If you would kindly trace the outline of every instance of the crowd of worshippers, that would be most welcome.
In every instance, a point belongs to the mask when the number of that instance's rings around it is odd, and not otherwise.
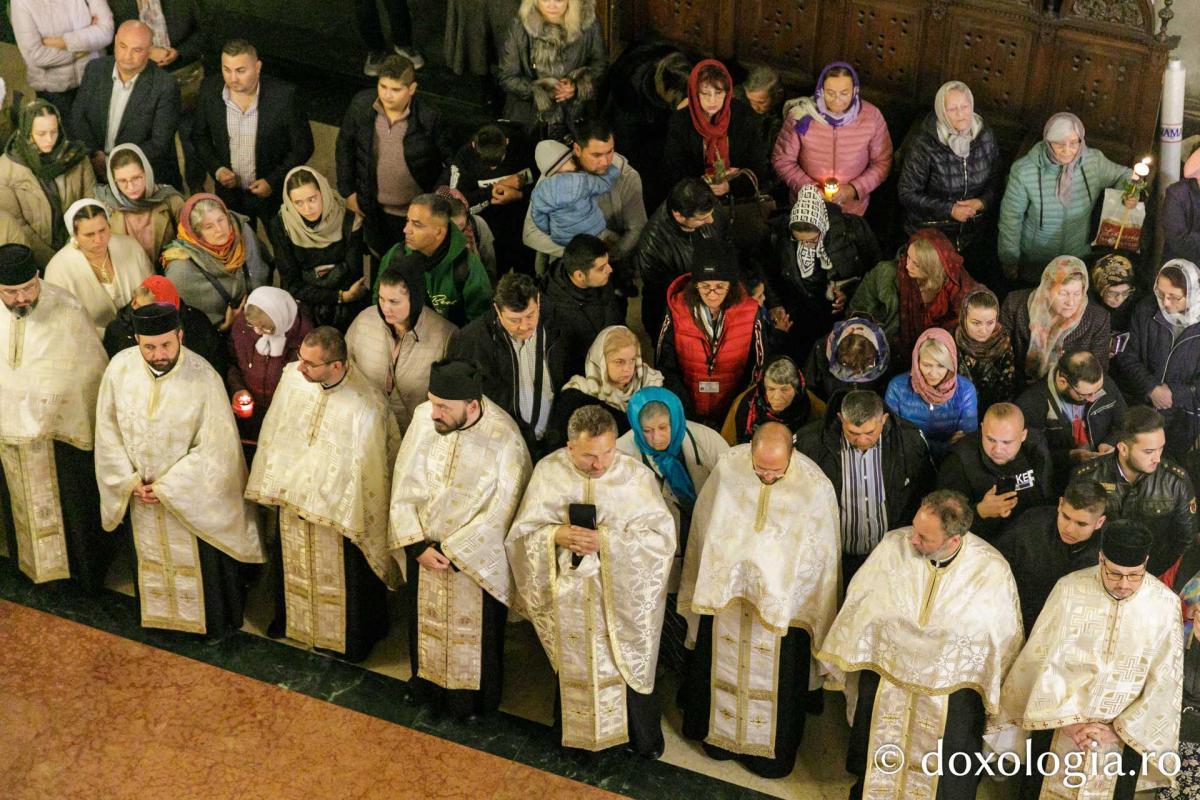
[[[624,745],[650,759],[664,749],[655,679],[662,669],[680,674],[684,735],[766,777],[792,772],[807,714],[822,712],[822,687],[846,691],[854,797],[974,797],[981,775],[921,772],[922,755],[1022,754],[1024,798],[1073,789],[1072,755],[1121,764],[1120,774],[1083,769],[1090,797],[1130,798],[1137,787],[1194,798],[1200,782],[1200,645],[1191,646],[1200,585],[1194,481],[1200,462],[1200,155],[1192,156],[1162,202],[1163,262],[1092,247],[1091,218],[1106,189],[1127,186],[1131,172],[1087,145],[1081,118],[1053,113],[1041,139],[1009,166],[964,82],[946,82],[896,155],[887,122],[845,62],[824,68],[811,95],[784,102],[777,76],[759,68],[739,87],[719,60],[656,73],[666,132],[640,165],[625,157],[595,94],[607,65],[590,0],[524,0],[499,63],[507,116],[454,147],[437,110],[418,93],[419,64],[402,54],[376,58],[377,84],[354,95],[336,138],[336,185],[309,165],[314,140],[294,86],[264,73],[253,44],[231,40],[220,49],[221,72],[193,87],[178,71],[204,53],[178,45],[191,3],[140,2],[116,30],[103,1],[89,0],[90,14],[29,16],[29,2],[12,2],[14,25],[38,99],[21,105],[0,161],[0,444],[9,554],[34,583],[70,578],[94,593],[121,546],[131,548],[143,625],[212,636],[240,627],[249,565],[269,562],[276,614],[268,632],[359,662],[388,631],[387,591],[404,592],[413,698],[461,718],[498,709],[509,611],[532,622],[557,676],[555,721],[564,747],[593,752]],[[892,169],[906,242],[892,242],[863,216]],[[648,217],[640,168],[665,178],[662,202]],[[772,193],[785,210],[756,229],[745,220]],[[903,769],[872,756],[899,747]]]

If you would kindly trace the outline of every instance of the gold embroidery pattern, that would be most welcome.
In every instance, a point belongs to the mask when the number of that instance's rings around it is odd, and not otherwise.
[[[133,502],[130,511],[137,561],[142,626],[196,633],[206,633],[206,624],[202,576],[197,540],[162,505]]]
[[[419,676],[447,689],[480,689],[483,604],[483,592],[468,574],[451,570],[431,570],[419,566],[418,597],[418,616]]]
[[[344,653],[346,648],[346,598],[343,553],[344,537],[328,527],[302,519],[288,506],[280,510],[280,531],[284,576],[284,588],[288,637],[305,644]]]
[[[8,484],[17,546],[17,560],[21,571],[36,584],[71,577],[52,440],[41,439],[30,443],[17,445],[0,444],[0,461]]]
[[[778,710],[778,687],[781,638],[762,625],[752,606],[742,601],[735,601],[713,619],[713,643],[710,685],[711,702],[708,743],[739,754],[771,758],[775,757],[775,739]]]

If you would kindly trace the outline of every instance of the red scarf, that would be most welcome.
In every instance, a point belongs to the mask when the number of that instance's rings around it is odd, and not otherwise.
[[[732,79],[727,69],[720,61],[707,59],[698,63],[691,71],[688,82],[688,108],[694,129],[702,136],[704,149],[703,155],[706,174],[712,174],[718,155],[727,169],[731,166],[729,162],[728,126],[730,121],[732,93]],[[701,106],[699,95],[700,87],[698,78],[701,70],[708,66],[718,67],[725,77],[726,94],[724,104],[712,120]]]
[[[899,339],[897,352],[906,352],[913,346],[922,332],[932,327],[940,327],[951,333],[955,331],[963,299],[975,286],[975,282],[962,270],[963,260],[947,237],[936,228],[921,228],[910,237],[908,244],[921,239],[928,240],[937,251],[945,277],[942,285],[932,300],[927,304],[922,300],[919,283],[907,273],[907,245],[898,260],[897,275],[897,287],[899,303]]]

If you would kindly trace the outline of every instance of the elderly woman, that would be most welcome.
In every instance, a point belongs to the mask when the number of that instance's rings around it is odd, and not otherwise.
[[[910,373],[895,376],[888,385],[884,399],[889,411],[919,427],[928,442],[935,464],[947,454],[952,444],[978,428],[978,408],[975,388],[970,379],[958,374],[957,349],[952,334],[940,328],[932,328],[922,333],[913,349]]]
[[[37,100],[25,106],[20,113],[17,129],[9,139],[0,160],[0,211],[14,219],[24,234],[40,267],[44,267],[58,250],[67,244],[70,235],[63,222],[65,209],[77,201],[90,195],[96,180],[84,143],[68,140],[64,134],[59,110],[48,102]]]
[[[295,300],[285,290],[269,286],[261,286],[250,293],[242,310],[238,312],[229,334],[229,364],[226,379],[243,438],[255,441],[286,364],[298,360],[300,343],[312,329],[311,323],[303,317]]]
[[[131,300],[134,291],[152,272],[152,266],[146,254],[132,237],[112,233],[104,204],[92,199],[81,199],[72,204],[64,216],[67,230],[71,232],[71,240],[50,261],[45,270],[45,281],[66,288],[81,302],[96,327],[98,335],[102,338],[106,327]]]
[[[220,335],[205,315],[181,302],[177,291],[170,281],[160,275],[150,275],[133,292],[131,302],[119,311],[116,318],[107,326],[103,338],[103,344],[110,359],[122,350],[137,345],[132,311],[151,303],[168,304],[179,310],[180,324],[187,347],[207,361],[219,375],[225,375],[228,367],[226,338]]]
[[[1196,263],[1200,261],[1200,148],[1193,152],[1184,165],[1181,180],[1167,187],[1162,207],[1161,215],[1164,238],[1163,260],[1182,258]]]
[[[955,337],[959,355],[958,372],[971,380],[976,389],[979,408],[985,410],[994,403],[1013,400],[1016,396],[1015,365],[1009,333],[999,321],[1000,303],[995,294],[985,287],[980,287],[968,294],[963,304]]]
[[[897,260],[882,262],[868,273],[849,303],[849,313],[865,314],[879,322],[894,343],[892,352],[907,354],[921,333],[932,326],[953,332],[957,326],[963,299],[977,284],[964,269],[962,259],[947,237],[938,230],[925,228],[915,232]]]
[[[734,98],[745,103],[753,113],[754,127],[763,152],[769,154],[778,135],[782,120],[780,114],[780,103],[782,95],[782,83],[778,74],[772,67],[761,65],[751,69],[743,82],[735,88]],[[760,176],[760,181],[769,181],[773,179],[773,175]]]
[[[944,232],[961,253],[975,243],[991,223],[1002,189],[1003,179],[1001,154],[992,131],[974,111],[973,93],[961,80],[944,83],[935,96],[934,111],[927,116],[907,149],[898,185],[900,202],[904,210],[904,230],[910,234],[921,227],[935,227]]]
[[[828,402],[836,392],[858,389],[869,390],[881,396],[886,388],[886,377],[890,364],[890,349],[884,330],[868,317],[854,317],[836,323],[830,333],[811,350],[804,371],[808,381],[808,388],[817,399]]]
[[[761,379],[739,397],[730,410],[722,430],[722,435],[731,445],[749,442],[757,428],[765,422],[778,422],[784,424],[794,433],[814,415],[803,377],[795,362],[786,355],[775,355],[765,363]]]
[[[574,127],[574,122],[593,98],[597,83],[607,68],[607,55],[602,32],[596,17],[594,0],[523,0],[500,52],[498,80],[506,95],[504,118],[523,124],[531,130],[545,128],[547,138],[559,138]]]
[[[1096,202],[1101,199],[1106,188],[1116,187],[1131,175],[1131,171],[1107,159],[1101,151],[1086,147],[1084,126],[1076,115],[1061,111],[1049,119],[1044,128],[1043,140],[1013,163],[1001,204],[998,228],[998,257],[1009,278],[1018,278],[1027,285],[1036,283],[1044,264],[1062,255],[1086,258],[1090,253],[1091,215]]]
[[[748,295],[739,280],[735,254],[731,245],[717,240],[703,239],[695,243],[692,262],[693,272],[678,277],[669,286],[667,294],[668,315],[660,335],[656,362],[663,373],[666,387],[677,393],[689,411],[689,417],[713,427],[721,426],[733,401],[741,390],[752,383],[761,370],[765,347],[758,302]]]
[[[358,313],[366,306],[370,289],[363,268],[364,251],[361,221],[357,215],[347,212],[345,200],[334,190],[322,174],[308,167],[293,168],[286,176],[280,212],[270,223],[269,232],[282,287],[288,291],[315,325],[331,325],[344,332]]]
[[[161,258],[166,276],[177,288],[183,301],[205,313],[222,333],[230,329],[249,292],[266,283],[267,271],[255,233],[244,216],[229,210],[219,198],[212,194],[202,193],[191,196],[181,210],[176,239],[165,249]]]
[[[584,367],[584,374],[572,376],[555,398],[547,428],[547,436],[553,436],[552,445],[560,446],[566,443],[567,424],[573,412],[586,405],[602,405],[609,410],[617,421],[619,436],[628,430],[625,414],[626,405],[633,394],[644,387],[658,387],[663,385],[663,374],[645,364],[641,357],[639,339],[630,329],[622,325],[612,325],[601,330],[588,351]]]
[[[881,252],[873,232],[862,217],[844,213],[839,205],[825,201],[817,187],[809,184],[799,190],[784,231],[778,233],[775,246],[777,257],[774,263],[768,262],[764,284],[765,303],[775,324],[793,322],[794,352],[806,352],[812,341],[828,332],[835,320],[844,314],[848,294],[859,280],[880,261]]]
[[[756,121],[750,108],[740,100],[734,100],[732,79],[728,70],[720,61],[705,59],[693,68],[689,76],[687,106],[674,112],[669,122],[663,154],[663,171],[667,182],[672,185],[686,177],[704,177],[715,194],[722,197],[730,191],[729,178],[724,173],[737,169],[747,169],[763,180],[767,171],[767,154],[756,131]],[[747,190],[751,184],[743,182]]]
[[[1105,368],[1108,364],[1110,331],[1108,314],[1098,306],[1088,301],[1088,272],[1083,262],[1072,256],[1063,256],[1053,260],[1044,268],[1038,288],[1009,292],[1001,308],[1000,322],[1011,338],[1018,394],[1026,386],[1044,378],[1057,364],[1062,353],[1077,350],[1090,350]]]
[[[1136,403],[1149,403],[1163,416],[1166,423],[1166,453],[1182,462],[1184,456],[1195,444],[1200,431],[1200,328],[1200,269],[1190,261],[1176,259],[1166,263],[1159,271],[1154,284],[1154,296],[1142,299],[1133,312],[1127,346],[1117,357],[1122,388]]]
[[[892,166],[893,146],[886,122],[877,107],[861,98],[858,74],[848,63],[836,62],[826,66],[818,78],[814,95],[785,103],[785,121],[775,142],[771,159],[776,171],[787,185],[793,202],[802,186],[812,184],[828,188],[829,199],[841,206],[845,212],[862,216],[867,207],[870,193],[886,180]]]
[[[96,185],[93,196],[107,206],[113,232],[135,238],[153,263],[157,263],[160,253],[174,239],[178,224],[178,216],[185,200],[175,188],[155,183],[153,168],[142,150],[135,144],[122,144],[113,148],[106,161],[108,181],[107,185]]]

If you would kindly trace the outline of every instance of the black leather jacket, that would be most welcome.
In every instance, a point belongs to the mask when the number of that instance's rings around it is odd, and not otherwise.
[[[1166,571],[1195,539],[1196,503],[1191,480],[1183,469],[1164,457],[1155,472],[1142,476],[1134,483],[1127,482],[1119,467],[1116,451],[1078,465],[1072,476],[1097,480],[1107,489],[1108,497],[1106,512],[1108,519],[1134,519],[1146,525],[1154,536],[1148,567],[1150,574],[1159,575]]]

